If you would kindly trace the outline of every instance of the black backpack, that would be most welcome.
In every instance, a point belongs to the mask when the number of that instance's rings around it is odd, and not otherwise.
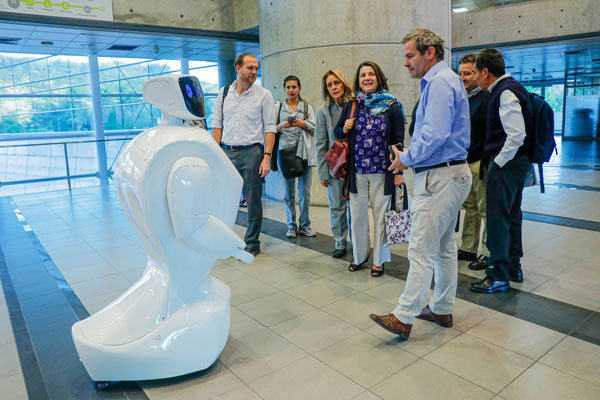
[[[538,165],[540,181],[540,192],[545,193],[542,164],[549,161],[556,148],[556,143],[554,137],[554,114],[552,109],[549,104],[545,101],[543,97],[533,93],[529,93],[529,97],[533,112],[534,123],[533,124],[533,132],[527,132],[531,139],[531,147],[529,153],[529,158],[531,162]]]

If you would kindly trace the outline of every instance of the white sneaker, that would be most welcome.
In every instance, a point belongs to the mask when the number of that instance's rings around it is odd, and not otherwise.
[[[290,227],[286,233],[286,237],[289,238],[295,238],[297,235],[296,229],[292,227]]]
[[[300,233],[304,235],[309,237],[313,237],[317,236],[316,232],[314,231],[310,228],[305,228],[307,229],[300,229],[299,232]]]

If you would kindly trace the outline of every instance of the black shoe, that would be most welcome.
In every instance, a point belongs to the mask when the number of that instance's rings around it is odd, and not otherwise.
[[[377,270],[372,267],[370,273],[371,277],[379,277],[383,275],[384,273],[384,264],[381,265],[381,270]]]
[[[357,264],[352,263],[348,266],[348,270],[352,272],[358,271],[359,270],[363,268],[364,264],[368,261],[369,257],[368,255],[367,258],[361,263],[357,265]]]
[[[489,257],[488,257],[481,255],[476,261],[472,262],[468,265],[468,268],[472,270],[483,270],[488,268],[488,265]]]
[[[477,259],[477,255],[478,254],[465,251],[459,249],[457,255],[458,260],[461,261],[466,261],[475,262]]]
[[[246,246],[245,251],[251,254],[255,257],[259,254],[261,253],[260,248],[251,248],[247,247]]]
[[[476,292],[487,293],[504,292],[509,290],[510,286],[509,281],[495,281],[490,278],[491,277],[487,277],[482,280],[478,282],[471,284],[471,290]]]
[[[522,283],[524,279],[523,278],[523,274],[522,270],[519,269],[518,271],[514,272],[511,271],[509,274],[509,280],[516,283]]]
[[[342,249],[335,249],[332,254],[332,257],[335,258],[340,258],[344,256],[346,254],[347,250],[344,248]]]

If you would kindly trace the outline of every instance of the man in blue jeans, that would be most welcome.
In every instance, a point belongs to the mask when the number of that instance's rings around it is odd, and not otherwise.
[[[457,286],[458,270],[457,247],[454,234],[458,213],[471,188],[471,173],[466,162],[470,133],[469,104],[464,86],[460,79],[444,62],[444,39],[427,29],[418,28],[406,35],[402,42],[405,46],[405,64],[412,78],[421,79],[421,95],[415,117],[415,125],[410,147],[401,151],[394,149],[395,157],[390,169],[396,172],[412,167],[415,173],[414,194],[411,206],[412,224],[409,241],[408,254],[410,265],[404,293],[400,296],[397,307],[388,315],[371,314],[370,318],[382,327],[404,339],[409,337],[415,317],[431,321],[446,327],[452,326],[452,316]],[[432,279],[435,278],[434,292],[427,307],[426,304]]]
[[[259,65],[255,56],[248,53],[238,55],[235,61],[235,66],[238,77],[230,86],[226,96],[223,101],[224,89],[220,90],[214,110],[213,123],[213,138],[223,149],[243,178],[243,192],[246,196],[248,212],[248,225],[245,237],[246,251],[255,256],[260,253],[260,235],[262,223],[262,185],[263,179],[270,171],[270,163],[275,137],[275,118],[273,97],[269,91],[255,84]]]

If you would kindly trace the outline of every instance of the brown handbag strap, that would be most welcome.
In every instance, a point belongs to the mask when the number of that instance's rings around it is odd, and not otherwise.
[[[351,119],[355,116],[354,115],[356,108],[357,102],[358,101],[354,100],[353,99],[352,104],[350,115],[350,119]]]

